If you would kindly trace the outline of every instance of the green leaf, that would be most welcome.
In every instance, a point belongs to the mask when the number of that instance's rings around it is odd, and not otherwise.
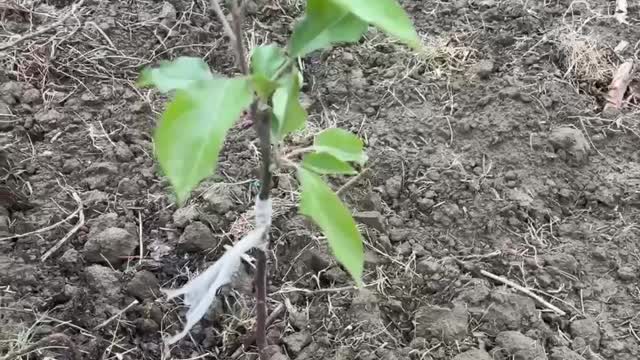
[[[352,166],[347,163],[342,161],[327,153],[311,153],[304,156],[302,163],[303,167],[318,174],[342,174],[353,175],[357,173]]]
[[[277,83],[273,78],[276,74],[279,68],[283,66],[287,61],[284,50],[274,45],[265,45],[254,49],[251,56],[251,74],[255,89],[259,96],[266,102],[266,101],[277,87]]]
[[[141,75],[138,81],[138,85],[143,87],[150,86],[154,86],[162,92],[166,92],[179,89],[185,89],[195,82],[203,80],[210,80],[214,78],[208,66],[202,59],[195,57],[180,57],[172,61],[163,61],[158,68],[148,68],[142,71]]]
[[[306,111],[300,102],[299,98],[300,90],[298,71],[295,71],[285,78],[285,85],[277,89],[273,95],[272,101],[273,107],[273,112],[277,121],[275,134],[280,140],[287,134],[303,127],[308,115]]]
[[[226,134],[252,100],[252,94],[248,79],[244,78],[219,78],[194,83],[189,88],[178,90],[174,98],[168,105],[155,132],[154,138],[156,154],[161,168],[173,187],[179,203],[183,204],[195,186],[206,177],[214,172],[219,153],[223,145]]]
[[[374,25],[397,39],[414,48],[419,48],[421,45],[421,41],[408,15],[396,0],[328,0],[348,11],[364,21]]]
[[[336,128],[331,128],[323,131],[316,135],[314,142],[314,149],[318,152],[327,153],[342,161],[351,162],[362,164],[366,162],[367,157],[363,149],[363,143],[361,139],[352,133],[342,129]]]
[[[330,1],[326,0],[309,0],[304,19],[296,25],[290,40],[289,49],[291,56],[303,56],[315,50],[328,47],[333,43],[348,42],[357,42],[362,36],[367,29],[367,23],[351,13],[345,8],[338,6]],[[378,1],[366,0],[374,3]]]
[[[363,241],[352,215],[339,198],[319,176],[303,168],[298,168],[298,175],[302,190],[300,208],[302,214],[311,218],[320,228],[326,237],[335,257],[347,270],[356,282],[358,286],[362,286],[362,277],[364,265],[364,258]]]

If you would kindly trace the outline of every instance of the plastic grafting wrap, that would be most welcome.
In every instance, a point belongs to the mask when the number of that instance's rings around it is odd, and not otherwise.
[[[255,205],[255,229],[246,235],[223,254],[217,261],[195,278],[179,289],[162,289],[169,300],[184,294],[184,303],[188,308],[185,327],[181,332],[165,340],[166,344],[172,344],[182,339],[189,331],[205,314],[216,298],[217,291],[223,286],[231,281],[232,277],[238,270],[241,264],[241,257],[252,248],[265,248],[267,243],[269,229],[271,225],[272,215],[272,199],[262,200],[258,198]]]

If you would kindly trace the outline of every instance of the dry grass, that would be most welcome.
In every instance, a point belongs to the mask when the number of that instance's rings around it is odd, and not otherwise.
[[[571,78],[578,81],[595,82],[599,82],[606,81],[612,77],[615,67],[609,59],[609,49],[600,44],[596,36],[581,34],[574,31],[566,31],[558,36],[559,45],[562,53],[566,70],[564,74],[564,78]]]

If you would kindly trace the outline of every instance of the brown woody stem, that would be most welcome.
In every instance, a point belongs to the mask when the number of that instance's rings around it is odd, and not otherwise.
[[[271,174],[270,170],[271,160],[270,117],[269,112],[261,109],[257,99],[251,105],[249,111],[249,116],[252,121],[260,143],[261,167],[260,179],[261,181],[261,186],[259,194],[259,199],[264,200],[268,200],[271,188]],[[267,276],[267,255],[265,250],[257,248],[256,259],[255,288],[256,290],[256,329],[255,338],[261,360],[265,360],[264,350],[266,346],[266,329],[267,309],[266,298]],[[232,27],[234,34],[234,48],[238,66],[241,71],[244,75],[249,75],[249,65],[246,59],[246,55],[243,39],[242,25],[244,16],[242,7],[238,5],[238,1],[233,1],[232,8],[233,23]],[[269,235],[267,231],[264,241],[268,244]]]

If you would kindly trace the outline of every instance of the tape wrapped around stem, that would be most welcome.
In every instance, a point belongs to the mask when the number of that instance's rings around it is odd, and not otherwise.
[[[271,226],[272,214],[272,199],[261,200],[258,196],[254,209],[255,215],[255,229],[251,231],[229,249],[212,265],[196,277],[191,280],[180,289],[164,289],[160,290],[170,299],[184,295],[184,303],[188,308],[186,315],[186,324],[181,332],[165,340],[168,345],[173,344],[185,337],[193,326],[204,316],[216,299],[217,292],[223,286],[231,282],[233,275],[239,270],[243,255],[252,248],[258,248],[265,249],[268,242],[268,232]]]

